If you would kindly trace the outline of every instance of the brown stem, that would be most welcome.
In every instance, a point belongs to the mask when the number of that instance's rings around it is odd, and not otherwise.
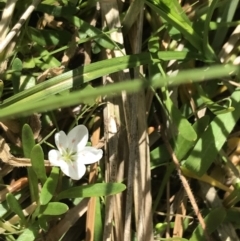
[[[207,241],[212,241],[212,240],[207,231],[206,224],[202,216],[200,211],[193,194],[190,188],[189,184],[187,180],[182,174],[179,161],[174,152],[164,133],[162,131],[162,138],[166,147],[172,158],[174,164],[183,186],[186,192],[191,204],[194,211],[198,219],[200,224],[202,227],[204,234],[205,237]]]

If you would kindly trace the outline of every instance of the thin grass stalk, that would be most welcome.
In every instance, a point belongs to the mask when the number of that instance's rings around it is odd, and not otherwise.
[[[205,237],[207,241],[212,241],[212,239],[208,233],[207,229],[206,224],[203,218],[199,208],[197,204],[193,194],[187,180],[182,174],[179,161],[176,156],[172,148],[165,135],[166,134],[162,132],[162,137],[165,145],[172,158],[174,164],[180,179],[188,197],[194,211],[203,230],[204,234]]]

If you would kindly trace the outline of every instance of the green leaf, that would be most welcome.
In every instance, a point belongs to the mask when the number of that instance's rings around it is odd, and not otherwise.
[[[32,167],[38,178],[42,183],[43,185],[46,180],[47,179],[45,166],[44,161],[44,154],[42,149],[40,145],[39,146],[38,144],[34,146],[31,152],[31,156],[30,157],[32,165]]]
[[[42,13],[47,13],[54,16],[59,17],[63,17],[67,15],[73,16],[78,11],[76,7],[72,6],[56,6],[49,4],[42,4],[40,3],[37,7],[37,11],[44,12]]]
[[[94,38],[94,42],[95,41],[101,46],[104,48],[109,49],[115,49],[117,45],[117,43],[114,43],[114,42],[110,37],[106,35],[102,35],[102,31],[97,28],[96,28],[83,20],[75,16],[71,15],[65,15],[64,18],[67,19],[67,20],[78,28],[80,28],[80,31],[83,32],[89,36],[90,37],[97,37],[98,35],[101,37],[97,38]]]
[[[210,234],[215,231],[224,220],[226,216],[226,211],[224,208],[220,207],[221,208],[216,208],[210,211],[210,212],[204,219],[204,220],[206,224],[208,234]],[[205,241],[206,239],[203,233],[203,230],[200,224],[199,224],[197,228],[194,231],[189,241],[194,241],[198,240]]]
[[[194,82],[207,80],[209,79],[227,76],[238,73],[238,66],[230,65],[221,65],[190,70],[180,72],[177,76],[168,76],[164,78],[160,78],[149,81],[150,80],[142,80],[126,81],[97,88],[97,90],[79,91],[73,92],[67,96],[50,97],[52,95],[73,87],[74,81],[78,79],[84,82],[86,79],[90,80],[94,76],[100,75],[103,70],[107,72],[106,69],[111,68],[114,61],[120,58],[116,58],[111,60],[113,63],[106,62],[106,66],[102,66],[102,69],[98,69],[98,74],[95,69],[92,73],[84,73],[79,75],[75,72],[75,77],[72,76],[73,72],[71,71],[47,81],[20,93],[9,99],[0,106],[0,119],[12,118],[18,116],[25,116],[35,112],[43,112],[61,107],[61,108],[77,104],[77,103],[82,102],[87,98],[94,98],[104,95],[112,96],[119,94],[124,90],[130,93],[133,93],[141,90],[148,86],[152,85],[153,87],[158,88],[161,86],[172,86],[177,85],[191,81]],[[123,69],[128,68],[126,65],[119,62],[119,71],[125,65]],[[91,64],[84,66],[85,71]],[[42,89],[44,87],[47,89]]]
[[[185,38],[188,41],[199,51],[203,50],[202,42],[203,40],[202,38],[192,26],[191,23],[179,5],[178,1],[174,0],[175,1],[163,0],[150,0],[146,1],[146,3],[154,12],[158,13],[161,18],[165,19],[168,24],[170,24],[178,30]],[[214,53],[212,49],[208,44],[206,50],[205,54],[206,59],[212,60],[216,60],[217,58]]]
[[[11,79],[13,87],[14,92],[15,94],[19,92],[20,82],[21,73],[23,66],[22,67],[22,62],[19,58],[15,58],[12,64],[12,69],[13,71]]]
[[[17,241],[34,241],[38,235],[39,233],[39,227],[37,222],[34,223],[34,224],[24,230],[24,231],[17,239]]]
[[[195,141],[191,141],[187,140],[180,135],[177,136],[176,140],[170,140],[170,143],[173,147],[175,153],[178,159],[181,161],[186,157],[188,153],[194,146],[197,142],[197,141],[200,137],[207,127],[209,122],[209,116],[205,116],[200,119],[199,119],[194,123],[192,127],[195,131],[197,134],[197,138]],[[161,165],[163,165],[167,163],[171,157],[164,144],[163,144],[152,150],[150,154],[151,160],[151,169],[155,168]]]
[[[0,102],[1,100],[1,99],[4,87],[4,83],[1,79],[0,82]]]
[[[196,87],[202,100],[203,100],[204,105],[206,105],[213,114],[217,115],[229,112],[234,111],[234,109],[235,108],[231,107],[231,101],[228,102],[230,102],[227,107],[223,106],[220,105],[208,98],[204,92],[204,91],[201,86],[197,85],[196,86]],[[230,99],[226,98],[221,101],[227,100],[226,101]]]
[[[22,129],[22,142],[24,155],[26,158],[30,158],[31,156],[31,152],[35,144],[35,142],[33,134],[31,127],[27,124],[24,124],[24,125]],[[36,175],[31,166],[27,168],[28,173],[29,185],[31,196],[32,201],[37,201],[38,199],[38,180]]]
[[[191,141],[191,140],[186,139],[180,134],[177,136],[176,141],[174,147],[174,151],[176,154],[178,159],[181,161],[185,158],[188,152],[193,148],[197,141],[200,137],[207,127],[209,122],[209,117],[207,116],[205,116],[200,119],[199,119],[194,123],[192,127],[195,132],[196,132],[197,136],[197,138],[196,139]]]
[[[224,207],[225,207],[229,208],[234,206],[234,205],[240,201],[240,183],[238,182],[237,182],[232,186],[234,186],[234,190],[226,197],[224,198],[223,203]]]
[[[31,88],[13,96],[4,101],[4,103],[0,104],[1,114],[3,108],[11,105],[15,105],[22,110],[23,106],[26,107],[30,102],[34,102],[48,98],[53,95],[60,93],[60,92],[74,88],[78,88],[92,80],[103,76],[112,73],[129,68],[132,68],[140,65],[152,63],[151,57],[149,53],[141,53],[141,54],[119,57],[112,59],[105,60],[94,63],[84,66],[78,68],[64,73],[59,76],[54,77]],[[196,54],[193,54],[187,51],[161,51],[156,54],[158,59],[153,61],[161,62],[159,60],[168,60],[175,59],[179,60],[196,58]],[[167,82],[162,81],[162,83],[164,86]],[[194,75],[196,79],[196,77],[194,71]],[[216,74],[216,70],[214,73]]]
[[[188,241],[188,239],[182,238],[178,237],[180,238],[177,237],[173,237],[175,238],[161,238],[158,240],[163,241]]]
[[[94,234],[94,241],[102,241],[103,239],[103,232],[104,228],[103,219],[101,211],[101,203],[100,198],[96,198],[96,208],[95,217]]]
[[[58,202],[51,202],[47,204],[48,205],[42,206],[40,208],[40,214],[43,215],[48,215],[52,216],[61,215],[67,212],[69,208],[68,207],[66,204]]]
[[[217,155],[221,149],[227,138],[230,133],[236,124],[240,116],[240,110],[239,112],[240,104],[240,89],[236,89],[230,97],[232,101],[232,105],[235,110],[232,112],[230,112],[216,116],[210,124],[206,131],[203,133],[201,138],[200,138],[190,154],[185,163],[186,168],[193,172],[199,176],[201,176],[205,173],[216,158]]]
[[[124,184],[120,183],[99,183],[95,184],[91,184],[86,186],[81,186],[69,188],[69,189],[58,194],[57,198],[59,200],[66,198],[70,198],[87,197],[94,197],[103,196],[114,195],[123,191],[127,188],[126,187]]]
[[[44,29],[40,30],[35,28],[29,27],[27,27],[28,34],[31,36],[32,40],[38,44],[39,45],[44,47],[47,46],[55,45],[66,44],[71,40],[71,34],[68,32],[64,30],[59,31],[53,30],[49,30]]]
[[[42,205],[46,205],[52,198],[55,192],[58,182],[59,172],[59,168],[57,167],[53,167],[50,175],[47,179],[42,188],[40,195],[40,204]]]
[[[34,171],[32,167],[28,167],[27,169],[29,182],[29,187],[31,195],[31,198],[32,202],[38,202],[39,197],[38,184],[38,179],[35,172]]]
[[[17,214],[20,218],[22,222],[22,224],[26,225],[27,223],[26,219],[23,213],[22,208],[19,203],[15,197],[12,193],[8,193],[6,196],[6,199],[9,207],[11,211],[12,211]]]
[[[30,158],[31,153],[33,146],[34,148],[35,143],[34,136],[31,128],[28,124],[24,124],[23,128],[22,129],[22,143],[24,156],[27,158]]]
[[[168,97],[169,93],[166,91],[165,95],[166,99],[164,103],[165,103],[169,116],[169,121],[172,121],[174,126],[177,128],[178,132],[178,134],[182,136],[185,139],[189,141],[193,141],[196,140],[197,136],[195,131],[194,130],[191,125],[185,117],[181,115],[180,111],[178,110],[172,102],[172,100]]]

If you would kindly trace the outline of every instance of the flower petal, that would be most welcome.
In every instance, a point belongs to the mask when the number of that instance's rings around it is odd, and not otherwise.
[[[79,125],[75,127],[68,133],[68,148],[74,152],[78,150],[82,150],[86,145],[88,140],[88,129],[83,125]]]
[[[68,147],[68,139],[65,133],[66,132],[61,131],[55,134],[55,143],[57,147],[61,154],[62,152],[63,154],[63,150],[66,150]]]
[[[76,160],[77,163],[90,164],[94,163],[98,161],[102,158],[103,154],[103,151],[101,149],[97,149],[93,147],[85,147],[83,150],[77,153]]]
[[[86,172],[86,168],[84,164],[81,164],[74,162],[69,163],[65,162],[63,164],[63,161],[60,167],[63,173],[68,176],[75,180],[79,180],[85,173]]]
[[[50,165],[57,166],[61,166],[61,162],[63,161],[61,158],[61,153],[59,151],[55,150],[50,150],[48,154],[48,158],[50,163],[52,164]]]

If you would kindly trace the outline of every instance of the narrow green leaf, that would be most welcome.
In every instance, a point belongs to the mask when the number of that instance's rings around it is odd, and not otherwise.
[[[103,196],[114,195],[123,191],[127,188],[126,187],[124,184],[120,183],[98,183],[96,184],[92,184],[85,186],[81,186],[69,188],[69,189],[58,194],[57,198],[59,200],[66,198],[88,197],[94,197]]]
[[[141,90],[148,86],[152,86],[158,88],[161,86],[172,86],[190,82],[196,82],[227,76],[231,74],[237,74],[239,70],[238,66],[230,65],[220,65],[216,66],[200,68],[192,70],[182,71],[176,76],[167,76],[169,77],[155,79],[151,81],[147,80],[133,80],[109,85],[97,88],[97,90],[80,91],[72,92],[68,96],[46,97],[57,93],[57,89],[62,91],[69,84],[73,87],[69,78],[63,80],[61,75],[59,78],[54,79],[54,83],[57,79],[59,82],[54,87],[48,86],[47,89],[42,90],[42,83],[25,91],[23,95],[18,94],[16,98],[9,98],[9,101],[5,103],[7,107],[0,104],[0,119],[12,118],[19,116],[25,116],[35,112],[43,112],[57,108],[71,106],[90,98],[98,97],[102,95],[108,95],[110,96],[120,94],[124,90],[130,93],[133,93]],[[86,79],[91,74],[85,74]],[[31,93],[34,88],[35,95]],[[39,90],[39,93],[35,93],[36,90]],[[88,65],[83,67],[87,69]],[[43,83],[49,83],[49,80]],[[107,67],[102,66],[105,70]],[[62,90],[62,86],[65,86]],[[54,92],[51,91],[55,89]]]
[[[15,58],[13,61],[12,65],[12,69],[13,71],[11,79],[13,87],[14,92],[15,94],[19,92],[20,85],[20,81],[21,73],[23,66],[22,67],[22,62],[19,58]]]
[[[49,215],[53,216],[57,215],[61,215],[67,212],[69,208],[68,207],[66,204],[58,202],[51,202],[49,203],[45,206],[41,206],[40,209],[40,214],[43,215]]]
[[[24,155],[26,158],[30,158],[31,153],[33,146],[34,148],[35,143],[34,136],[31,128],[28,124],[24,124],[23,128],[22,129],[22,143]]]
[[[46,205],[52,198],[55,192],[58,182],[59,172],[59,168],[57,167],[53,167],[50,175],[47,179],[42,188],[40,195],[40,204],[42,205]]]
[[[6,197],[7,202],[10,209],[12,211],[17,214],[20,218],[22,222],[22,224],[26,225],[27,223],[27,221],[23,213],[22,208],[19,203],[15,197],[12,193],[8,193]]]
[[[212,101],[211,99],[207,97],[204,91],[200,85],[196,85],[196,87],[202,100],[204,105],[206,105],[213,114],[217,115],[233,111],[234,109],[235,108],[231,107],[231,102],[227,100],[230,100],[227,98],[223,99],[222,101],[226,101],[230,102],[227,106],[222,106],[217,103]]]
[[[38,184],[38,180],[37,176],[32,167],[28,167],[27,169],[29,182],[29,187],[31,195],[31,198],[32,202],[38,202],[39,198]]]
[[[32,167],[38,178],[42,183],[43,185],[46,180],[47,179],[45,166],[44,163],[44,154],[42,149],[40,145],[39,146],[38,144],[34,146],[31,152],[31,156],[30,157],[32,165]]]
[[[31,154],[31,152],[35,144],[35,142],[33,134],[31,127],[27,124],[24,124],[23,128],[22,129],[22,142],[24,155],[26,158],[30,158]],[[29,185],[31,196],[32,201],[37,201],[39,196],[38,191],[38,180],[36,175],[31,166],[27,168],[28,173]]]
[[[163,241],[188,241],[188,239],[177,237],[173,237],[175,238],[161,238],[158,240]]]
[[[231,207],[232,207],[240,201],[240,183],[238,182],[233,185],[234,186],[234,190],[225,198],[224,197],[223,203],[224,207],[230,208]]]
[[[183,11],[180,11],[181,6],[180,8],[178,1],[160,0],[149,0],[145,3],[152,9],[156,12],[164,19],[165,19],[168,24],[170,24],[181,32],[187,41],[189,41],[196,49],[200,51],[203,50],[202,42],[203,40],[202,39],[192,26],[190,22],[185,15]],[[206,55],[206,59],[215,60],[217,59],[211,47],[211,46],[208,45],[205,53]]]
[[[226,216],[226,211],[224,208],[220,207],[212,210],[210,212],[204,219],[206,224],[208,234],[210,234],[215,231],[224,220]],[[203,233],[203,230],[200,224],[199,224],[197,228],[194,231],[189,241],[194,241],[198,240],[205,241],[206,239]]]
[[[27,105],[31,102],[34,102],[48,98],[53,95],[72,88],[75,88],[87,83],[92,80],[108,74],[112,73],[129,68],[132,68],[140,65],[149,64],[153,62],[149,53],[143,53],[127,56],[119,57],[112,59],[104,60],[84,66],[78,68],[64,73],[59,76],[57,76],[13,96],[4,101],[4,103],[0,104],[0,110],[4,107],[10,106],[12,104],[17,105],[21,109]],[[158,59],[153,60],[159,62],[162,60],[170,60],[174,59],[179,60],[184,60],[196,58],[196,54],[185,51],[161,51],[156,53]],[[164,86],[167,82],[163,82]]]
[[[103,233],[104,227],[103,229],[104,224],[103,223],[103,219],[101,211],[101,203],[100,198],[96,198],[96,208],[95,217],[94,234],[94,241],[102,241],[103,239]]]
[[[208,169],[215,159],[217,155],[221,149],[227,138],[230,133],[236,124],[240,116],[240,110],[239,112],[240,104],[240,89],[236,89],[230,97],[232,101],[232,106],[235,110],[234,111],[219,115],[214,118],[207,129],[197,143],[187,159],[185,163],[186,168],[193,172],[199,176],[202,176]]]
[[[1,100],[1,99],[4,87],[4,83],[0,78],[0,102]]]
[[[43,231],[47,232],[49,227],[49,225],[48,221],[49,217],[47,216],[40,215],[42,216],[38,217],[38,220],[39,226]]]

